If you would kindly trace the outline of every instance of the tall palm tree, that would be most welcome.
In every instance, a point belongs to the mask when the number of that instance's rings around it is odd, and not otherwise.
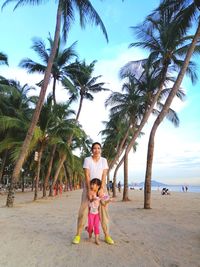
[[[78,56],[76,55],[75,48],[76,42],[74,43],[69,47],[65,49],[61,48],[63,44],[59,41],[58,48],[54,60],[51,72],[51,74],[53,82],[53,96],[54,104],[56,104],[56,93],[55,95],[56,87],[56,83],[62,80],[67,74],[68,64],[70,67],[70,63],[73,58]],[[28,70],[28,73],[34,73],[36,72],[44,74],[48,63],[48,60],[50,56],[50,51],[52,50],[53,42],[51,35],[48,39],[50,47],[48,48],[47,49],[43,40],[39,38],[33,40],[33,43],[32,48],[38,55],[43,62],[45,64],[38,63],[28,58],[23,59],[19,64],[19,66]],[[42,82],[38,83],[41,84]]]
[[[77,148],[76,144],[78,143],[78,147],[80,147],[80,141],[81,142],[85,140],[85,136],[86,136],[85,132],[83,131],[81,126],[74,122],[72,122],[71,127],[71,129],[68,125],[68,130],[69,134],[64,136],[63,137],[62,141],[58,144],[60,146],[59,155],[59,159],[56,170],[54,175],[52,187],[53,186],[56,184],[56,180],[57,181],[61,170],[66,159],[67,157],[69,161],[73,156],[73,150]],[[72,136],[72,131],[73,133],[73,145],[72,143],[70,147],[68,143],[69,137],[70,136]],[[81,144],[82,147],[84,145],[82,144]]]
[[[19,177],[21,168],[24,162],[28,148],[32,138],[34,130],[38,121],[41,110],[44,100],[46,92],[49,82],[51,74],[51,71],[56,54],[58,46],[61,28],[61,22],[63,22],[63,32],[64,40],[66,40],[68,32],[72,23],[75,19],[75,9],[77,9],[79,13],[80,17],[80,23],[83,28],[86,23],[90,22],[96,25],[100,26],[107,40],[108,38],[105,27],[101,19],[89,0],[85,0],[81,1],[77,0],[59,0],[58,2],[56,18],[56,23],[53,43],[52,48],[47,65],[38,101],[33,115],[32,120],[25,139],[23,143],[19,157],[15,165],[12,176],[6,205],[9,207],[13,207],[14,197],[14,186]],[[17,2],[15,9],[25,4],[36,5],[47,1],[27,0],[6,0],[1,8],[3,8],[9,3],[13,2]]]
[[[80,62],[76,61],[75,63],[71,64],[70,68],[68,70],[68,76],[70,79],[67,78],[63,80],[63,84],[64,86],[68,91],[70,95],[69,104],[70,104],[74,101],[78,100],[79,96],[80,98],[77,114],[76,112],[76,117],[74,122],[78,125],[78,121],[81,111],[84,99],[88,99],[88,100],[92,101],[94,97],[93,97],[92,93],[97,93],[102,91],[108,91],[108,89],[104,88],[104,84],[103,82],[97,83],[97,79],[101,77],[102,76],[92,77],[93,70],[94,72],[95,61],[88,65],[84,62],[86,61]],[[60,159],[58,167],[56,174],[54,178],[54,181],[56,181],[63,164],[66,159],[66,154],[63,154]],[[74,135],[74,132],[72,132],[67,141],[69,146],[70,146]]]
[[[148,210],[151,206],[150,204],[151,188],[151,179],[153,159],[154,143],[155,136],[157,129],[167,114],[169,110],[171,104],[181,85],[182,81],[190,63],[190,60],[199,42],[200,38],[200,20],[198,19],[197,29],[192,41],[190,45],[188,45],[188,49],[183,63],[176,80],[170,93],[166,100],[162,110],[159,115],[155,121],[151,130],[148,146],[147,164],[145,178],[145,195],[144,208]],[[193,20],[196,15],[199,14],[199,10],[200,6],[199,1],[193,1],[179,0],[175,1],[169,0],[165,0],[157,10],[159,12],[161,10],[167,13],[169,11],[176,15],[177,19],[178,17],[177,23],[180,23],[179,27],[180,26],[183,32],[187,31],[188,27],[190,27]]]
[[[113,113],[110,109],[110,114],[109,119],[111,119],[107,122],[104,122],[104,127],[105,129],[100,132],[103,138],[102,154],[107,158],[109,167],[109,173],[107,177],[107,183],[109,183],[110,178],[109,176],[110,172],[114,165],[111,164],[116,156],[117,152],[119,154],[119,158],[125,148],[128,136],[130,132],[127,130],[130,128],[130,124],[128,116],[120,116],[120,114],[117,114]],[[117,171],[116,168],[113,177],[113,197],[116,197],[116,189],[115,191],[116,183],[116,177]]]
[[[19,154],[20,148],[21,146],[30,122],[33,111],[34,103],[34,97],[28,97],[28,92],[33,89],[26,84],[22,87],[19,82],[14,81],[10,80],[11,81],[7,80],[6,85],[2,85],[0,89],[1,100],[0,111],[0,134],[1,132],[0,141],[0,151],[3,155],[3,162],[1,170],[1,179],[6,160],[8,164],[9,164],[14,162]],[[32,108],[29,106],[32,105]]]
[[[125,93],[120,93],[116,92],[112,93],[110,97],[106,101],[106,105],[110,104],[114,107],[111,108],[111,113],[117,115],[118,113],[123,121],[125,117],[127,122],[125,129],[127,131],[123,134],[126,138],[123,145],[123,150],[129,145],[130,139],[130,131],[132,135],[139,122],[144,112],[144,105],[146,97],[144,91],[138,85],[134,76],[129,75],[127,78],[127,82],[123,83],[122,90]],[[124,187],[123,200],[126,201],[128,200],[128,153],[127,157],[123,159],[124,165]]]

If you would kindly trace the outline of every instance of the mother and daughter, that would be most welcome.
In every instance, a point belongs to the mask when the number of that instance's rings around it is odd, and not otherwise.
[[[100,221],[105,237],[105,242],[111,245],[115,243],[109,235],[108,222],[109,222],[108,215],[107,205],[110,200],[106,188],[106,179],[108,168],[108,164],[106,158],[101,157],[101,147],[100,143],[96,142],[92,144],[92,156],[85,158],[83,166],[84,170],[85,178],[85,184],[82,195],[81,203],[78,215],[77,226],[77,231],[75,236],[72,242],[74,244],[79,244],[81,239],[81,233],[85,225],[88,217],[88,225],[86,228],[89,234],[89,238],[93,237],[92,236],[92,232],[94,231],[96,244],[99,244],[99,223]]]

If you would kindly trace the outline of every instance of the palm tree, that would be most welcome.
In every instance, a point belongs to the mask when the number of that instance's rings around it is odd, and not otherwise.
[[[94,61],[88,65],[84,61],[80,62],[76,60],[76,62],[69,67],[68,70],[68,76],[71,80],[65,79],[63,82],[64,87],[69,91],[70,98],[69,99],[69,103],[71,103],[78,100],[79,98],[79,103],[78,110],[76,116],[75,121],[78,121],[81,111],[83,103],[83,100],[86,99],[92,101],[94,98],[92,94],[93,93],[97,93],[103,91],[108,91],[108,89],[104,88],[104,82],[97,82],[98,79],[101,78],[101,75],[94,77],[92,77],[92,73],[94,72],[94,69],[96,61]]]
[[[112,93],[110,97],[106,101],[106,106],[110,104],[114,106],[111,109],[111,114],[115,114],[115,116],[119,116],[123,122],[125,117],[126,123],[124,136],[126,136],[126,139],[122,138],[122,144],[123,151],[120,147],[120,153],[122,153],[125,148],[129,145],[130,139],[130,131],[132,135],[133,134],[144,111],[145,95],[144,91],[138,85],[134,76],[129,75],[127,78],[127,82],[123,83],[122,90],[125,93],[120,93],[116,92]],[[123,158],[124,166],[124,188],[123,201],[128,201],[128,153],[126,158]],[[120,155],[118,153],[118,158]]]
[[[67,75],[68,63],[70,67],[70,62],[73,58],[78,56],[76,55],[75,48],[76,42],[74,43],[69,47],[63,50],[61,42],[59,40],[58,48],[54,60],[51,72],[51,74],[53,81],[53,96],[54,104],[56,104],[56,97],[55,93],[56,89],[56,83],[61,80]],[[44,74],[48,63],[48,60],[50,56],[50,51],[52,50],[53,42],[51,35],[48,39],[50,47],[51,48],[46,48],[44,41],[38,38],[33,40],[33,44],[32,49],[37,53],[44,64],[39,63],[35,62],[29,58],[26,58],[22,60],[19,64],[19,66],[28,70],[28,73],[34,73],[36,72]],[[43,83],[41,81],[39,84]]]
[[[30,108],[30,103],[33,107],[34,101],[34,97],[28,97],[28,92],[34,88],[30,87],[26,84],[22,87],[19,82],[13,81],[8,79],[4,84],[1,85],[0,92],[1,96],[0,115],[0,131],[1,135],[0,140],[0,152],[3,156],[3,162],[1,170],[1,179],[2,179],[4,167],[5,167],[5,163],[9,164],[14,162],[19,154],[20,148],[21,146],[30,122],[33,111],[34,108]]]
[[[86,23],[90,22],[96,25],[100,26],[107,40],[108,39],[105,27],[102,21],[89,0],[85,0],[81,1],[77,0],[59,0],[57,8],[56,22],[54,38],[52,48],[47,65],[38,101],[33,115],[32,120],[25,139],[23,143],[19,157],[15,165],[11,179],[11,182],[7,199],[7,206],[12,208],[14,201],[14,185],[19,177],[21,168],[24,162],[28,148],[32,138],[34,130],[38,121],[41,110],[44,100],[46,92],[49,82],[51,74],[51,71],[58,47],[61,28],[61,20],[63,23],[63,30],[64,40],[66,40],[69,29],[71,24],[75,18],[75,9],[79,10],[80,19],[80,23],[83,28]],[[4,8],[9,2],[17,2],[15,9],[25,4],[29,4],[34,5],[46,1],[28,0],[6,0],[1,8]]]
[[[149,210],[150,206],[151,184],[151,177],[153,158],[154,142],[155,136],[157,129],[167,114],[169,110],[171,104],[180,87],[185,74],[187,72],[191,57],[199,41],[200,35],[200,21],[198,18],[198,24],[196,32],[190,45],[188,45],[188,49],[183,63],[179,73],[171,91],[169,95],[166,100],[162,110],[157,118],[154,123],[151,131],[148,146],[147,164],[145,178],[145,197],[144,208]],[[199,12],[199,1],[189,1],[179,0],[175,1],[169,0],[165,0],[161,6],[156,11],[164,10],[164,12],[169,12],[169,10],[175,14],[178,18],[177,23],[183,22],[178,26],[181,26],[183,32],[186,32],[196,14]],[[171,43],[171,38],[170,41]]]
[[[63,80],[63,84],[65,88],[69,91],[70,96],[69,100],[69,104],[70,104],[74,101],[75,101],[80,97],[79,105],[78,109],[74,123],[78,125],[78,121],[81,111],[84,99],[87,99],[91,101],[93,100],[93,95],[90,93],[97,93],[103,91],[101,90],[108,91],[108,89],[104,88],[104,84],[103,82],[97,83],[96,80],[102,76],[92,77],[93,70],[94,72],[95,61],[88,65],[84,61],[81,63],[77,61],[75,63],[71,64],[70,68],[68,70],[68,76],[70,79],[67,78]],[[64,153],[61,157],[59,163],[57,171],[54,178],[54,181],[56,181],[63,164],[66,159],[66,154]],[[70,147],[74,134],[73,130],[67,141],[68,145]],[[74,131],[76,128],[75,126]]]
[[[110,119],[108,122],[104,122],[105,128],[104,126],[105,129],[100,132],[103,138],[102,154],[107,158],[109,167],[109,172],[107,178],[107,182],[108,184],[110,179],[109,176],[110,172],[113,167],[112,163],[118,152],[119,156],[119,157],[125,148],[127,139],[130,132],[130,131],[126,130],[130,128],[130,124],[127,120],[129,116],[120,116],[120,114],[117,114],[113,113],[110,109]],[[117,171],[121,165],[117,168],[116,166],[113,177],[113,197],[116,197],[116,179]]]
[[[158,73],[159,70],[160,74],[156,77],[159,82],[158,89],[152,98],[147,109],[138,129],[135,133],[129,147],[127,149],[127,153],[131,149],[131,145],[135,142],[139,133],[142,129],[146,123],[158,99],[160,94],[163,89],[166,78],[167,72],[171,72],[175,70],[180,69],[180,67],[183,62],[179,57],[186,52],[188,48],[188,44],[184,43],[192,39],[192,36],[184,37],[180,24],[175,22],[175,18],[178,20],[172,13],[166,14],[162,12],[161,13],[158,20],[158,16],[156,17],[148,16],[143,24],[136,27],[131,27],[136,31],[137,35],[141,40],[140,42],[132,43],[130,47],[138,46],[150,50],[150,54],[148,59],[142,60],[135,62],[130,62],[124,66],[121,72],[122,77],[128,73],[132,73],[133,74],[138,72],[138,67],[144,68],[144,65],[151,66],[155,68]],[[196,78],[192,76],[193,74],[190,68],[187,68],[187,72],[191,75],[192,79]],[[192,62],[190,67],[193,67]],[[169,39],[172,40],[169,43]]]

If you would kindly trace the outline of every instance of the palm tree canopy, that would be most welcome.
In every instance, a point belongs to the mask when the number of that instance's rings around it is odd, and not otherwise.
[[[186,33],[186,29],[187,30],[193,26],[192,24],[196,21],[197,22],[199,21],[200,9],[200,1],[198,0],[163,0],[159,7],[154,11],[156,12],[160,12],[160,10],[162,10],[167,11],[167,12],[172,14],[178,18],[177,22],[181,28],[182,30],[182,32]]]
[[[6,64],[7,66],[8,64],[8,60],[7,55],[2,52],[0,52],[0,65]]]
[[[71,79],[65,79],[63,82],[64,87],[69,91],[70,97],[70,102],[78,100],[79,96],[80,96],[87,99],[92,101],[93,99],[92,93],[97,93],[103,90],[103,91],[107,91],[110,89],[104,88],[104,82],[97,82],[97,81],[101,76],[101,75],[94,77],[92,77],[92,73],[93,73],[96,61],[94,61],[88,65],[87,65],[85,61],[81,62],[80,62],[76,60],[76,62],[71,64],[68,69],[68,77]]]
[[[105,26],[104,25],[100,17],[89,0],[57,0],[62,10],[63,32],[63,37],[65,41],[67,37],[67,35],[72,24],[75,20],[75,11],[76,9],[79,15],[80,23],[80,24],[82,28],[86,28],[85,27],[88,22],[97,26],[99,26],[103,33],[107,41],[108,41],[108,37]],[[26,5],[38,5],[48,2],[45,0],[7,0],[2,4],[2,9],[8,4],[12,2],[17,2],[14,8],[14,10],[18,8],[19,7]]]
[[[19,64],[20,67],[27,69],[29,73],[39,72],[40,73],[44,73],[46,69],[53,43],[51,36],[48,39],[49,43],[49,47],[47,49],[45,42],[40,38],[34,38],[33,41],[32,49],[36,52],[43,63],[43,64],[35,62],[29,58],[22,59],[20,63]],[[59,42],[58,48],[54,60],[51,72],[53,77],[57,80],[58,80],[62,79],[65,74],[67,70],[67,66],[73,58],[77,57],[77,52],[76,54],[75,47],[77,42],[74,42],[70,47],[63,49],[63,43]]]

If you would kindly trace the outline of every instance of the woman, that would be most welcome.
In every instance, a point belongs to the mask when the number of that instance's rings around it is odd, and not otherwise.
[[[83,166],[85,175],[85,184],[82,195],[81,205],[79,211],[77,225],[77,232],[72,242],[74,244],[79,244],[81,238],[80,238],[82,230],[85,225],[87,220],[88,210],[88,201],[90,193],[90,180],[94,178],[99,178],[101,181],[101,185],[100,192],[105,192],[106,190],[106,179],[108,168],[108,164],[106,159],[102,157],[101,156],[101,147],[100,143],[96,142],[92,144],[92,156],[85,158]],[[100,218],[102,227],[105,237],[105,242],[109,244],[114,244],[114,242],[110,236],[109,237],[108,224],[108,217],[107,204],[106,206],[100,205]]]

